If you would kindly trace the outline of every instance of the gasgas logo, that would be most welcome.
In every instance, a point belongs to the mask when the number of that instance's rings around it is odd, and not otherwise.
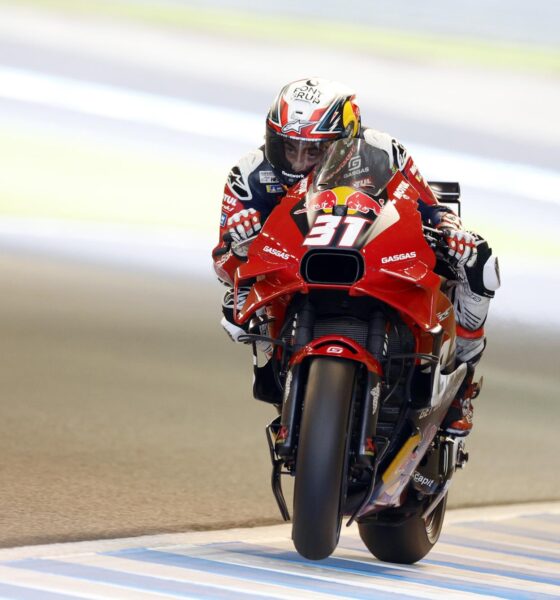
[[[344,349],[338,346],[331,346],[327,348],[326,352],[330,354],[342,354]]]
[[[381,264],[386,264],[416,258],[417,255],[415,251],[405,253],[397,254],[391,256],[381,257]]]
[[[284,260],[288,260],[291,256],[287,253],[271,247],[267,245],[263,248],[263,252],[276,256]]]

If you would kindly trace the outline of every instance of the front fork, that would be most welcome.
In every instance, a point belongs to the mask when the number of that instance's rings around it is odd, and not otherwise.
[[[272,464],[271,487],[283,519],[287,522],[290,518],[281,483],[281,475],[293,475],[296,458],[297,446],[302,409],[302,394],[305,387],[304,383],[307,373],[307,366],[305,362],[293,365],[287,375],[281,414],[267,426],[266,433]],[[376,460],[378,451],[375,434],[380,403],[381,381],[379,374],[367,370],[366,384],[362,387],[361,398],[356,398],[352,401],[361,408],[358,417],[358,434],[351,450],[356,464],[371,471]]]

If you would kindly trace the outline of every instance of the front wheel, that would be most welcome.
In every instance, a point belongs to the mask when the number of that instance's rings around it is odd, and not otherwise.
[[[415,563],[427,555],[439,538],[443,524],[447,499],[447,494],[431,514],[424,520],[421,515],[426,506],[421,506],[411,515],[402,520],[393,520],[389,517],[381,513],[376,521],[365,521],[358,524],[360,537],[372,554],[380,560],[388,562],[407,564]]]
[[[346,484],[344,478],[347,466],[347,441],[356,365],[350,361],[322,358],[314,358],[310,366],[303,406],[303,410],[297,451],[292,536],[296,549],[303,557],[313,560],[319,560],[328,557],[334,550],[338,542],[342,519],[342,504]]]

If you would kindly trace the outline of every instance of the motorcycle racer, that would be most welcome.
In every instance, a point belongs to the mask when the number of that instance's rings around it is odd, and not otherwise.
[[[290,188],[309,175],[334,140],[350,137],[359,137],[388,154],[393,171],[399,170],[419,195],[418,207],[423,223],[444,233],[454,274],[451,291],[457,322],[457,362],[467,362],[467,376],[444,422],[447,431],[456,435],[467,435],[472,428],[472,400],[478,393],[479,387],[473,381],[475,367],[480,360],[485,346],[484,326],[490,301],[499,285],[497,262],[485,240],[479,236],[464,230],[460,219],[452,210],[440,204],[403,145],[386,133],[361,126],[360,112],[353,91],[339,83],[323,79],[300,79],[284,86],[272,104],[266,119],[265,145],[246,154],[231,170],[225,184],[220,223],[220,239],[213,253],[215,273],[228,288],[224,297],[222,326],[235,342],[246,331],[233,320],[233,295],[231,291],[235,270],[246,258],[249,246],[274,208]],[[238,303],[242,305],[248,293],[248,289],[238,292]]]

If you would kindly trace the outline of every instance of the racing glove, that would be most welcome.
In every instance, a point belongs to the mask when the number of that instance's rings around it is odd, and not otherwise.
[[[466,267],[470,268],[474,266],[477,260],[478,252],[478,245],[485,240],[468,231],[453,229],[441,228],[445,236],[447,246],[448,254],[451,259],[451,264],[456,268],[460,270]]]
[[[227,224],[229,233],[233,241],[231,245],[232,250],[235,255],[240,258],[246,258],[251,241],[258,233],[262,227],[260,220],[260,213],[252,208],[248,209],[244,209],[231,216],[228,220]]]
[[[447,252],[450,259],[451,266],[460,269],[466,266],[472,267],[476,263],[477,257],[477,248],[474,234],[464,230],[460,217],[452,212],[444,212],[435,228],[443,233],[447,248]]]
[[[486,319],[490,301],[494,296],[496,291],[500,286],[500,277],[497,257],[492,255],[492,251],[487,242],[480,236],[476,234],[469,234],[476,251],[474,262],[467,260],[462,262],[458,261],[456,266],[457,278],[457,283],[455,287],[453,302],[458,322],[461,326],[470,331],[476,331],[482,327]]]

